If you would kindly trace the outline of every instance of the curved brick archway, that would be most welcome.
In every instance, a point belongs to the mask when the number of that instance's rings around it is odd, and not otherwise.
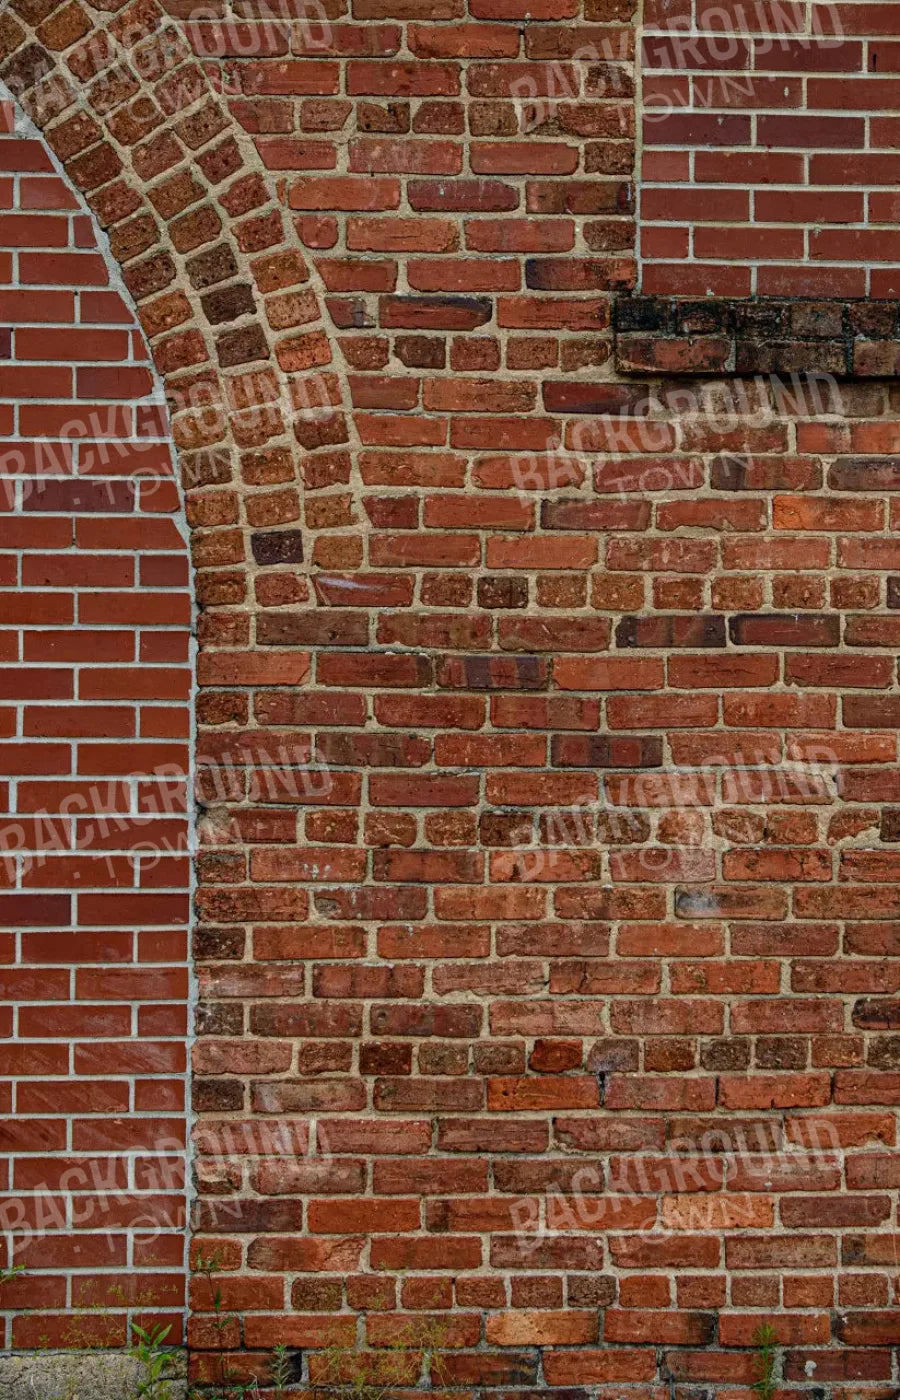
[[[205,848],[198,861],[197,1248],[218,1253],[238,1364],[261,1371],[270,1345],[287,1342],[302,1380],[322,1377],[324,1347],[418,1336],[416,1318],[436,1316],[448,1355],[436,1376],[464,1388],[628,1386],[638,1396],[665,1382],[747,1385],[755,1327],[777,1314],[787,1379],[858,1376],[877,1390],[892,1376],[894,1229],[896,914],[896,550],[888,501],[898,437],[894,385],[845,382],[823,403],[768,380],[693,386],[617,376],[611,368],[611,296],[632,285],[630,4],[589,0],[579,29],[562,0],[527,27],[512,0],[443,4],[419,17],[411,0],[358,0],[350,20],[336,3],[325,61],[288,23],[183,25],[143,2],[114,12],[21,2],[2,17],[5,69],[111,236],[169,395],[186,488],[201,617],[199,766]],[[517,83],[540,82],[586,38],[612,43],[621,74],[574,69],[582,88],[523,142],[509,122]],[[220,1340],[198,1281],[191,1338],[195,1374],[210,1375]],[[138,106],[117,42],[157,103]],[[316,320],[324,300],[348,373]],[[870,363],[880,373],[893,354],[889,337]]]
[[[249,585],[243,570],[303,559],[296,482],[311,488],[348,480],[347,424],[341,413],[342,386],[324,368],[332,362],[329,340],[320,328],[321,302],[310,286],[311,270],[296,246],[257,159],[185,40],[182,27],[157,4],[131,4],[115,13],[92,7],[77,23],[71,13],[58,14],[56,42],[44,48],[54,11],[41,10],[44,29],[26,31],[9,9],[4,16],[5,79],[36,122],[106,230],[166,387],[188,500],[200,600],[214,605],[246,603]],[[240,481],[242,514],[233,490]],[[284,525],[283,537],[266,536]]]

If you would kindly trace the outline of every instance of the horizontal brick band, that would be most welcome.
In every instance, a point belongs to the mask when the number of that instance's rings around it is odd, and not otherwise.
[[[690,375],[812,372],[868,378],[894,376],[900,366],[900,301],[775,299],[690,299],[666,297],[633,296],[618,299],[614,305],[615,368],[622,373],[671,372]]]

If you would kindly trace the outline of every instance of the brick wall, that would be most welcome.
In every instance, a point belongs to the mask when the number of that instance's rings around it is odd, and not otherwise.
[[[438,1326],[441,1386],[652,1393],[662,1384],[735,1390],[752,1382],[755,1328],[776,1321],[787,1386],[885,1394],[896,1344],[897,871],[896,468],[900,405],[894,381],[897,306],[871,307],[867,380],[734,378],[734,361],[671,362],[682,378],[633,377],[622,330],[634,281],[634,9],[627,0],[528,0],[446,0],[360,0],[310,24],[256,17],[185,24],[144,0],[116,12],[19,0],[0,20],[3,70],[109,236],[169,398],[189,521],[199,619],[197,980],[195,1257],[218,1255],[234,1365],[261,1372],[272,1344],[287,1343],[298,1379],[322,1379],[331,1346],[375,1348]],[[190,1331],[194,1375],[215,1375],[221,1341],[205,1280],[194,1279]],[[855,342],[859,307],[791,308],[811,329]],[[643,370],[664,367],[669,328],[690,342],[709,307],[674,310]]]
[[[11,1258],[28,1274],[3,1287],[4,1346],[123,1345],[127,1319],[152,1302],[179,1337],[184,1304],[184,1178],[188,883],[186,772],[188,763],[191,611],[185,543],[169,444],[154,388],[146,341],[98,244],[94,222],[38,135],[15,128],[13,108],[3,107],[0,151],[0,306],[3,342],[0,369],[0,904],[2,1232]]]
[[[895,155],[900,127],[900,10],[894,3],[765,3],[761,0],[669,0],[648,11],[642,51],[643,143],[641,194],[642,287],[646,292],[690,296],[896,297],[900,291],[900,254]]]

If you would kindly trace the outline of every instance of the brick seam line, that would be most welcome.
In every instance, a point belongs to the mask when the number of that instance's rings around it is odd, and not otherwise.
[[[643,85],[644,81],[643,48],[645,0],[638,0],[635,21],[634,82],[634,144],[633,173],[635,237],[634,252],[636,264],[636,275],[635,294],[642,294],[644,265],[641,251],[643,230],[642,206],[643,202],[643,187],[642,174],[644,138],[644,116]],[[615,295],[612,296],[611,319],[615,325]]]
[[[48,155],[55,173],[78,201],[78,208],[71,213],[88,218],[96,240],[96,250],[102,258],[108,272],[110,289],[119,295],[133,316],[135,330],[129,329],[129,335],[137,333],[146,347],[152,384],[149,401],[165,405],[164,384],[152,356],[148,339],[142,328],[137,306],[123,278],[120,265],[112,254],[108,234],[66,171],[64,166],[37,126],[16,101],[6,84],[0,78],[0,103],[11,102],[15,115],[15,133],[38,140]],[[198,612],[194,590],[191,586],[190,646],[186,664],[191,672],[190,689],[186,704],[189,716],[187,781],[189,793],[194,791],[197,745],[196,696],[197,620]],[[177,467],[177,453],[170,434],[163,439],[170,447],[176,469],[173,474],[179,501],[179,509],[166,515],[175,525],[183,541],[185,557],[190,558],[190,530],[187,520],[185,499]],[[190,1078],[190,1059],[195,1038],[195,1014],[198,1001],[198,982],[188,946],[188,1025],[185,1041],[188,1069],[188,1086]],[[195,857],[197,846],[196,805],[189,802],[187,813],[188,894],[192,908],[197,884]],[[186,1327],[188,1312],[188,1258],[190,1235],[185,1231],[183,1258],[185,1293],[182,1315]],[[185,1106],[187,1166],[192,1162],[191,1107],[189,1094]],[[187,1170],[184,1192],[188,1217],[196,1194],[192,1172]],[[141,1003],[133,1001],[128,1003],[133,1016]],[[133,741],[123,740],[123,746]]]
[[[90,219],[111,278],[111,285],[120,293],[132,312],[149,349],[155,389],[165,403],[165,384],[155,362],[154,346],[169,333],[164,331],[151,338],[145,331],[137,304],[123,278],[121,266],[112,253],[108,233],[80,190],[69,176],[63,163],[48,141],[43,141],[57,172],[76,193],[81,207]],[[351,486],[354,492],[354,506],[360,525],[359,476],[358,456],[360,444],[353,413],[349,411],[350,397],[345,359],[336,342],[325,307],[325,288],[314,259],[304,255],[319,312],[319,323],[328,337],[331,353],[331,365],[327,367],[335,372],[341,385],[341,397],[350,439],[348,444],[351,455]],[[189,945],[188,956],[189,995],[188,1002],[189,1026],[187,1044],[187,1174],[186,1195],[189,1217],[200,1195],[197,1176],[191,1169],[197,1157],[193,1127],[199,1120],[190,1092],[193,1049],[196,1039],[196,1014],[200,999],[199,979]],[[266,168],[246,132],[230,117],[224,135],[234,138],[242,158],[243,173],[256,172],[262,176],[270,196],[267,205],[253,211],[254,217],[276,208],[282,220],[283,240],[274,251],[301,245],[290,227],[291,220],[275,190],[276,178]],[[210,365],[217,364],[214,337],[200,304],[200,289],[191,286],[183,268],[189,254],[178,254],[167,235],[169,226],[161,219],[158,225],[159,238],[149,251],[154,254],[166,246],[181,274],[178,280],[180,290],[187,293],[193,314],[193,322],[202,329]],[[196,664],[199,649],[197,640],[198,606],[196,588],[191,587],[192,622],[189,758],[190,793],[196,794],[198,728],[196,706],[198,689]],[[189,891],[192,911],[191,928],[196,918],[193,912],[199,882],[195,856],[197,852],[198,805],[196,799],[190,803],[189,833],[190,851]],[[191,529],[187,519],[187,502],[192,494],[186,491],[177,467],[180,460],[180,450],[173,444],[180,504],[178,524],[189,558],[191,554]],[[131,151],[111,137],[105,112],[101,120],[102,136],[116,151],[132,187],[141,188],[141,182],[134,170]],[[228,239],[243,280],[249,285],[254,285],[248,256],[237,246],[229,220],[224,217],[221,236]],[[186,166],[190,166],[195,179],[203,183],[206,199],[218,206],[214,187],[188,155],[187,161],[165,172],[166,180],[177,174]],[[203,108],[215,94],[205,72],[203,90],[188,107],[177,113],[180,120]],[[266,447],[285,445],[290,452],[296,469],[301,451],[291,435],[289,420],[278,439],[267,441]],[[249,589],[257,573],[247,539],[249,524],[245,529],[245,551],[244,568]],[[313,562],[313,547],[304,516],[304,563],[308,571]],[[184,1240],[184,1262],[186,1285],[190,1278],[189,1261],[192,1233],[188,1228]],[[277,365],[276,370],[284,402],[289,402],[288,374]],[[54,113],[50,128],[50,133],[72,116],[71,104],[62,112]],[[160,28],[167,27],[178,33],[177,22],[158,6]],[[26,130],[43,140],[44,134],[30,116],[22,112]],[[55,56],[55,75],[62,76],[62,63],[66,53],[80,46],[80,41]],[[129,58],[127,51],[121,45],[109,57],[108,67],[112,67],[118,57]],[[370,642],[375,642],[376,613],[369,611]],[[239,448],[232,444],[233,480],[238,476],[236,458]],[[270,328],[266,333],[270,350],[275,349],[276,335]],[[0,93],[13,98],[5,83],[0,83]],[[184,1316],[186,1322],[190,1309],[186,1288]],[[143,209],[150,211],[151,205],[144,192]],[[76,100],[76,105],[89,112],[88,103]],[[90,37],[96,39],[101,30],[99,24]],[[246,495],[240,495],[241,505],[245,509]],[[315,608],[315,594],[310,597],[310,605]],[[219,131],[214,139],[219,140],[224,133]],[[101,23],[107,16],[99,11]],[[219,378],[222,383],[225,377],[220,369]],[[257,290],[254,300],[262,300]],[[303,326],[304,332],[315,327]]]
[[[111,288],[119,294],[133,315],[135,324],[148,350],[155,399],[164,405],[166,400],[164,383],[154,360],[150,339],[145,332],[135,300],[124,280],[120,264],[111,252],[109,235],[77,186],[69,176],[62,161],[33,120],[16,104],[16,127],[26,135],[40,139],[57,174],[78,199],[80,211],[89,219],[97,241],[97,247],[109,274]],[[197,690],[197,626],[198,612],[195,589],[191,586],[191,641],[188,659],[191,675],[190,693],[187,702],[189,708],[188,767],[187,779],[189,792],[195,792],[197,740],[196,700]],[[185,1043],[188,1060],[187,1084],[190,1084],[190,1061],[195,1035],[196,1011],[199,993],[194,961],[188,954],[188,1030]],[[196,891],[197,805],[191,801],[188,810],[188,892],[192,908]],[[173,449],[174,475],[180,504],[177,515],[171,515],[184,542],[185,554],[190,558],[190,529],[187,522],[185,495],[177,465],[179,458],[170,434],[168,440]],[[187,1211],[191,1211],[197,1193],[190,1167],[194,1156],[191,1101],[188,1093],[185,1111],[187,1127],[187,1166],[185,1193]],[[186,1323],[188,1312],[187,1288],[190,1233],[185,1231],[183,1246],[183,1267],[186,1287],[182,1313]],[[15,100],[5,83],[0,82],[0,100]]]

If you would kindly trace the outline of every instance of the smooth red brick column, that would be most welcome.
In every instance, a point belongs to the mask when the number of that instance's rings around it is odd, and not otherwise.
[[[191,618],[187,547],[171,448],[142,330],[110,275],[118,273],[98,245],[96,226],[41,138],[13,129],[14,109],[6,106],[0,151],[0,526],[0,841],[0,984],[3,1000],[0,1052],[2,1229],[25,1276],[3,1286],[2,1308],[17,1310],[3,1343],[19,1348],[126,1344],[129,1318],[154,1312],[181,1336],[185,1295],[186,1034],[188,1029],[189,789]]]

